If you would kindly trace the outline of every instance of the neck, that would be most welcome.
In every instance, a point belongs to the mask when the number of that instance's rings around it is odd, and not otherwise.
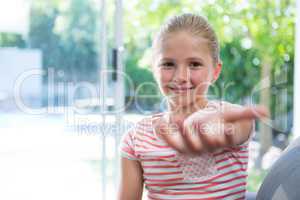
[[[197,100],[187,105],[179,105],[172,102],[168,102],[168,111],[171,113],[176,115],[178,114],[182,115],[181,114],[186,116],[191,114],[197,111],[198,110],[202,109],[206,107],[208,103],[208,100],[205,98],[200,98],[202,99],[197,99]]]

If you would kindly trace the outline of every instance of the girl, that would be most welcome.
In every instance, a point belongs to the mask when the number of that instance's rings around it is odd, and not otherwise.
[[[125,134],[121,142],[121,178],[118,196],[119,200],[138,200],[142,198],[144,183],[148,193],[148,199],[179,199],[183,200],[196,199],[245,199],[246,175],[248,156],[248,143],[251,138],[253,119],[259,116],[264,116],[268,114],[264,107],[244,107],[228,103],[208,100],[206,94],[210,85],[218,79],[222,66],[219,56],[219,45],[213,29],[203,17],[192,14],[184,14],[172,18],[163,25],[153,41],[153,56],[152,71],[161,91],[167,100],[168,108],[166,112],[157,114],[143,119],[133,128]]]

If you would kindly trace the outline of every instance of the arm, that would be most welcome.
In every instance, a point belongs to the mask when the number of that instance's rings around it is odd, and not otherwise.
[[[268,116],[268,112],[266,108],[261,106],[257,107],[244,107],[231,104],[225,104],[221,109],[216,111],[212,110],[204,110],[198,111],[192,114],[185,119],[183,125],[183,131],[180,131],[179,134],[167,134],[169,133],[160,134],[170,146],[179,151],[185,153],[198,154],[204,152],[213,152],[218,149],[223,148],[236,146],[242,144],[247,141],[250,136],[254,119]]]
[[[121,160],[121,173],[119,189],[118,194],[118,200],[140,200],[142,199],[143,187],[143,180],[142,169],[140,163],[136,160],[131,160],[122,157]]]
[[[207,151],[212,152],[220,148],[232,147],[243,144],[248,140],[253,129],[254,119],[268,116],[268,111],[265,107],[261,106],[254,107],[256,106],[245,107],[234,104],[226,103],[222,105],[221,110],[214,112],[203,114],[199,113],[199,116],[195,116],[194,121],[193,118],[190,124],[195,128],[194,130],[198,133],[197,136],[200,148],[193,148],[192,151],[196,152]],[[188,143],[193,147],[193,143],[195,143],[195,139],[189,134],[185,134]]]
[[[231,136],[232,134],[232,144],[228,144],[229,146],[233,146],[240,145],[247,141],[249,139],[252,132],[254,128],[253,126],[255,117],[251,111],[252,110],[246,110],[245,107],[235,104],[226,103],[228,104],[226,105],[224,111],[230,114],[224,115],[226,121],[228,121],[227,125],[231,126],[230,128],[232,131]],[[232,115],[237,115],[238,117],[237,119],[235,116]],[[245,117],[246,118],[242,119],[244,115]]]

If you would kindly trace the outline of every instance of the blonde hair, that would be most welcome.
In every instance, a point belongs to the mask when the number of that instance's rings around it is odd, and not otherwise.
[[[216,65],[220,60],[219,53],[220,55],[219,44],[216,35],[212,27],[204,17],[194,14],[193,14],[188,13],[172,17],[164,23],[158,33],[154,38],[152,46],[153,53],[154,52],[158,45],[163,39],[167,37],[167,35],[172,33],[184,31],[189,33],[196,37],[200,37],[206,39],[208,43],[208,47],[210,51],[213,60],[213,64]]]

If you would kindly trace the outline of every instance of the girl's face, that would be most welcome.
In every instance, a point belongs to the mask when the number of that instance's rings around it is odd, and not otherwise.
[[[213,59],[209,50],[207,41],[203,38],[193,36],[186,32],[178,32],[176,33],[168,34],[160,43],[157,47],[155,56],[153,69],[154,75],[162,92],[168,99],[171,104],[177,107],[187,106],[200,100],[205,100],[205,96],[207,92],[209,85],[217,79],[221,70],[221,63],[213,67]]]

